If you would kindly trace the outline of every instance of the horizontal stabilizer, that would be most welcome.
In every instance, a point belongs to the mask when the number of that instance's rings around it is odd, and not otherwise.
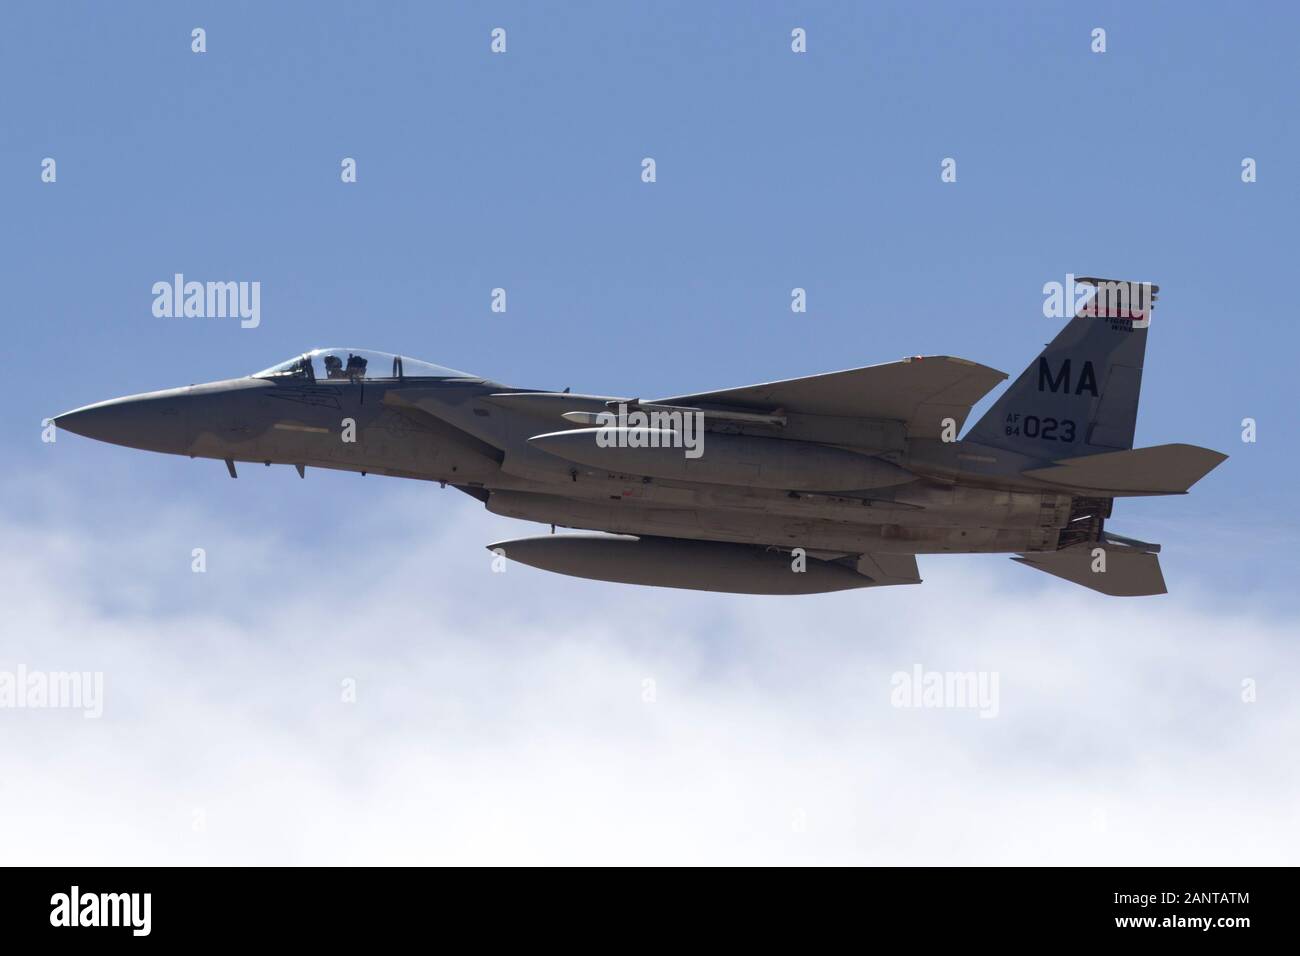
[[[1228,457],[1215,451],[1186,444],[1168,444],[1057,460],[1053,465],[1022,472],[1026,476],[1063,487],[1113,495],[1162,495],[1186,493],[1193,485]]]
[[[1146,551],[1119,547],[1112,544],[1085,543],[1055,552],[1037,552],[1018,554],[1013,560],[1098,592],[1113,596],[1145,596],[1167,593],[1157,554]],[[1104,570],[1093,570],[1104,557]],[[1105,554],[1095,557],[1093,551],[1100,548]]]

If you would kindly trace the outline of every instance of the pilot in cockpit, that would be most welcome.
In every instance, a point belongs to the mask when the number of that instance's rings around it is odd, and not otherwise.
[[[328,354],[323,357],[323,361],[327,379],[335,379],[346,378],[347,376],[343,369],[342,361],[338,356]]]
[[[346,370],[346,377],[359,379],[365,377],[368,360],[361,356],[349,353]]]

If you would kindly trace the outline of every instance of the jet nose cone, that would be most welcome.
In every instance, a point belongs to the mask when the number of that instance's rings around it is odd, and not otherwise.
[[[61,429],[93,439],[134,448],[171,453],[184,453],[188,443],[188,427],[184,396],[188,389],[175,389],[166,391],[119,398],[82,407],[56,416],[53,421]]]
[[[89,405],[55,416],[53,422],[60,429],[87,437],[103,440],[107,415],[103,414],[103,405]]]

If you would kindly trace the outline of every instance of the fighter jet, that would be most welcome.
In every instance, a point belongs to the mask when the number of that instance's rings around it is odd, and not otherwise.
[[[987,366],[951,356],[926,356],[801,378],[649,400],[518,388],[399,355],[354,349],[314,349],[251,376],[136,395],[78,408],[54,419],[59,428],[126,447],[224,461],[232,479],[238,462],[326,468],[440,482],[477,498],[493,513],[551,526],[551,533],[488,544],[498,556],[546,570],[603,581],[709,591],[788,595],[920,583],[917,554],[1008,553],[1021,563],[1110,596],[1165,593],[1158,546],[1114,534],[1105,527],[1117,498],[1183,494],[1227,456],[1184,443],[1133,448],[1143,361],[1157,286],[1081,277],[1092,291],[1061,331],[963,437],[958,436],[973,406],[1008,376]]]

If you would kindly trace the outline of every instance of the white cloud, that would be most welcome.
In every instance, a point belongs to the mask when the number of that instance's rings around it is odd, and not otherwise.
[[[6,610],[0,666],[105,671],[105,714],[98,722],[60,711],[0,711],[0,814],[14,822],[3,857],[13,863],[641,862],[1084,863],[1295,863],[1298,777],[1290,758],[1297,718],[1290,622],[1269,610],[1226,612],[1200,600],[1190,581],[1166,599],[1104,599],[993,557],[921,559],[926,585],[814,597],[760,598],[646,590],[557,577],[515,565],[496,576],[484,543],[535,528],[488,517],[470,499],[443,497],[435,517],[404,487],[391,482],[365,498],[365,515],[337,520],[328,539],[250,528],[205,509],[173,508],[142,522],[140,509],[115,496],[93,524],[73,508],[5,521],[0,571]],[[890,675],[919,663],[928,669],[998,671],[1000,716],[985,721],[973,710],[907,710],[890,707]],[[189,548],[207,548],[209,573],[191,574]],[[1258,680],[1259,702],[1241,702],[1240,681]],[[342,679],[356,679],[357,703],[340,702]],[[642,702],[644,679],[655,681],[655,702]]]

